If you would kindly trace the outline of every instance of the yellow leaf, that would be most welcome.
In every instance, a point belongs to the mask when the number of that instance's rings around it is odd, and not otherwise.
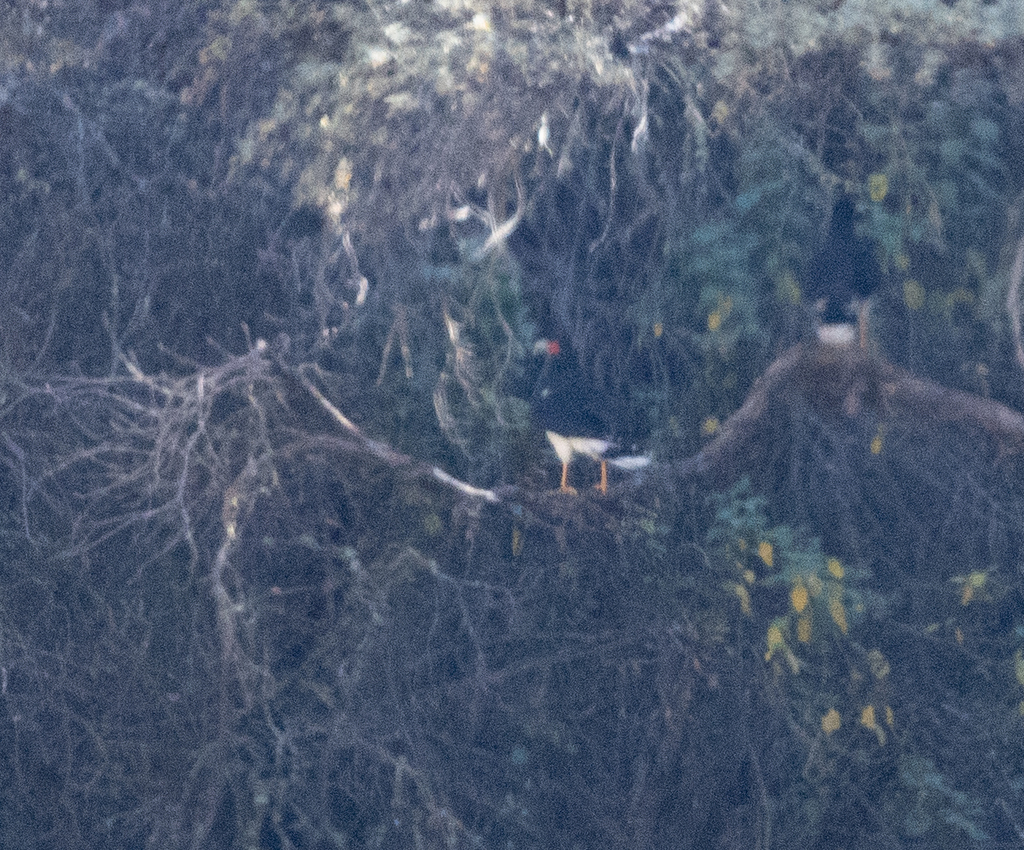
[[[976,592],[982,589],[986,583],[987,573],[983,571],[975,571],[964,577],[959,577],[962,582],[962,590],[961,605],[966,605],[974,599]]]
[[[839,630],[845,635],[848,631],[848,626],[845,609],[841,599],[837,595],[829,600],[829,610],[832,618]]]
[[[766,541],[761,541],[758,546],[758,554],[761,560],[769,567],[773,567],[773,547],[771,543]]]
[[[1024,651],[1018,649],[1015,654],[1014,659],[1015,674],[1018,682],[1024,688]]]
[[[844,576],[844,569],[840,561],[835,558],[829,558],[827,561],[827,568],[829,573],[837,580],[842,580]]]
[[[787,269],[783,273],[776,281],[775,294],[777,299],[782,303],[795,304],[800,304],[802,299],[800,285],[793,273]]]
[[[802,643],[807,643],[811,640],[812,622],[809,615],[806,615],[799,618],[797,625],[797,632],[798,640]]]
[[[821,726],[826,735],[830,735],[836,731],[841,727],[841,718],[839,713],[833,706],[821,719]]]
[[[808,590],[800,580],[792,587],[790,595],[791,602],[794,609],[797,613],[802,613],[808,604],[809,598]]]
[[[883,442],[881,434],[876,434],[871,441],[870,446],[870,452],[874,455],[880,455],[882,450]]]
[[[512,535],[512,552],[513,556],[518,556],[521,554],[523,545],[523,533],[518,527],[514,527]]]
[[[890,729],[894,728],[894,713],[890,705],[885,705],[885,720],[886,724]]]
[[[923,286],[917,280],[911,279],[904,280],[903,291],[904,301],[909,310],[916,311],[922,309],[925,303],[926,294]]]
[[[888,192],[889,185],[887,175],[883,173],[874,173],[868,176],[868,184],[869,194],[872,201],[878,203],[884,200]]]
[[[767,631],[767,651],[765,655],[765,660],[770,661],[776,652],[780,652],[784,657],[792,673],[796,676],[800,671],[800,661],[786,644],[783,633],[784,619],[778,618],[770,625]]]
[[[749,593],[747,589],[743,584],[737,583],[732,583],[733,590],[739,599],[742,613],[748,616],[752,614],[752,607]]]
[[[876,649],[872,649],[867,653],[867,657],[873,677],[880,680],[884,678],[890,673],[890,666],[883,653]]]
[[[860,716],[860,721],[861,725],[868,729],[875,729],[877,725],[874,706],[868,703],[862,710]]]

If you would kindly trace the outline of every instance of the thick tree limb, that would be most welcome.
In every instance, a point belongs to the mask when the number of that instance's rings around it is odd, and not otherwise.
[[[672,466],[674,476],[685,479],[741,472],[745,459],[765,428],[773,403],[781,399],[802,400],[825,415],[853,417],[868,409],[890,420],[901,419],[933,424],[950,423],[981,429],[1009,447],[1024,447],[1024,415],[1000,403],[914,376],[857,347],[839,347],[801,342],[782,353],[755,382],[742,406],[724,422],[715,438],[696,454]],[[420,462],[367,435],[327,399],[305,374],[295,374],[309,393],[368,454],[395,468],[404,468],[413,476],[432,479],[469,497],[493,503],[522,499],[529,496],[519,487],[506,485],[495,489],[481,488],[460,480],[435,466]]]
[[[495,490],[480,488],[458,479],[437,467],[418,461],[367,435],[324,396],[308,377],[299,371],[296,375],[306,389],[328,414],[344,429],[351,434],[368,453],[392,467],[406,467],[415,475],[432,478],[446,486],[457,490],[471,497],[490,502],[500,502],[498,494]]]
[[[772,401],[780,396],[797,394],[822,412],[853,417],[866,408],[874,410],[889,419],[915,419],[923,423],[953,423],[978,428],[989,433],[1004,444],[1024,445],[1024,415],[998,402],[922,379],[881,360],[858,347],[845,348],[801,343],[787,350],[769,366],[753,386],[744,403],[721,427],[717,436],[697,454],[676,465],[675,472],[685,477],[720,473],[741,463],[740,458],[761,425]]]

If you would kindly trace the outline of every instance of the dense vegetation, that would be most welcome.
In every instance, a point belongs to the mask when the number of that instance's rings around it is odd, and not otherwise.
[[[575,2],[324,0],[21,0],[0,10],[0,765],[0,845],[27,848],[569,848],[1014,847],[1024,841],[1024,528],[1021,280],[1024,275],[1024,16],[1014,0],[791,0]],[[556,333],[620,438],[649,448],[656,460],[642,479],[616,479],[610,495],[552,493],[558,469],[529,418],[536,340]],[[822,352],[811,340],[805,277],[837,196],[852,196],[885,275],[868,351]]]

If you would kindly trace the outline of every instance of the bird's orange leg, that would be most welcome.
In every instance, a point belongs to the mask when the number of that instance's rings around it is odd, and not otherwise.
[[[567,493],[573,493],[575,492],[574,488],[570,487],[568,483],[568,466],[570,465],[566,462],[562,462],[562,471],[560,487],[560,492]]]
[[[601,472],[600,477],[600,482],[594,487],[603,494],[607,493],[608,486],[607,471],[607,460],[601,460],[600,465]]]

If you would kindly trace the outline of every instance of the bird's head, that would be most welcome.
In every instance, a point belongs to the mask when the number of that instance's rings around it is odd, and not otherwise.
[[[561,354],[561,346],[558,340],[542,338],[534,342],[533,351],[535,356],[555,357]]]

